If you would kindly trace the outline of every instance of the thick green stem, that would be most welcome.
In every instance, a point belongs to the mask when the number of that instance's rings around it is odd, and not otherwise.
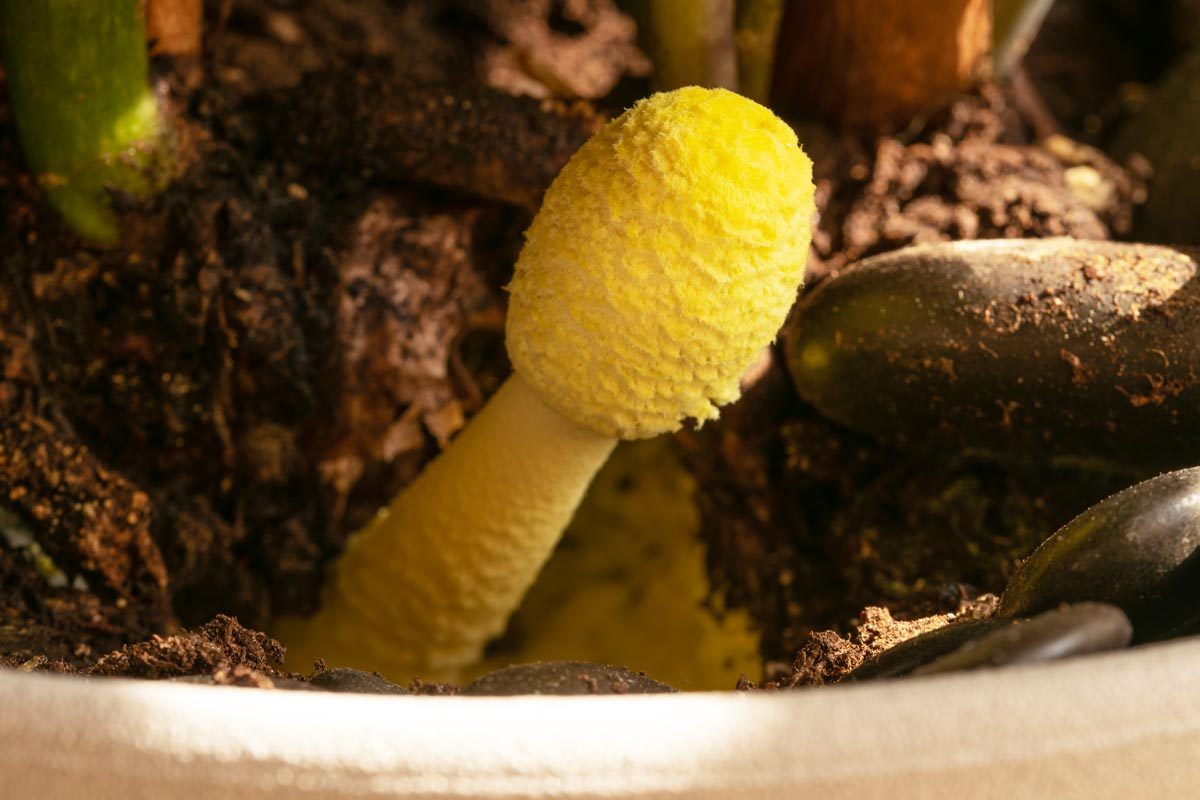
[[[1007,77],[1020,62],[1035,38],[1054,0],[993,0],[993,54],[994,74],[999,77]]]
[[[162,126],[154,96],[149,90],[144,20],[140,0],[0,0],[0,26],[3,30],[9,92],[26,161],[47,193],[48,199],[72,227],[87,238],[109,244],[118,238],[117,222],[108,202],[108,187],[138,195],[150,191],[156,182],[151,173],[152,155],[161,141]]]
[[[652,0],[646,9],[651,54],[654,62],[654,83],[656,89],[664,91],[692,85],[737,90],[737,64],[733,33],[733,0]]]
[[[735,38],[737,50],[738,74],[742,94],[760,103],[768,103],[771,78],[774,67],[776,44],[783,7],[783,0],[736,0]]]

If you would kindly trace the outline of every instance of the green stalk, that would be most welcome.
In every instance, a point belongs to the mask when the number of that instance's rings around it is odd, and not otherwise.
[[[692,85],[736,90],[738,82],[736,55],[733,34],[733,0],[650,0],[647,10],[651,56],[654,62],[654,84],[656,89],[664,91]]]
[[[10,98],[27,164],[47,194],[48,201],[80,235],[100,243],[114,243],[119,237],[117,222],[108,200],[108,187],[137,195],[151,192],[159,182],[152,173],[153,155],[162,140],[163,126],[148,81],[148,63],[142,7],[140,0],[0,0],[0,27],[3,31]]]
[[[738,74],[743,95],[765,105],[768,101],[775,59],[776,43],[783,7],[783,0],[737,0],[736,6],[735,37],[738,61]]]
[[[1053,0],[993,0],[993,60],[995,76],[1006,78],[1020,62],[1039,31],[1042,23],[1053,4]]]

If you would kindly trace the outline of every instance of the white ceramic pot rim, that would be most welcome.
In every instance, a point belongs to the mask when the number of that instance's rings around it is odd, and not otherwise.
[[[377,696],[217,688],[183,684],[0,673],[0,783],[4,796],[70,798],[342,798],[587,798],[928,797],[1106,797],[1193,796],[1200,785],[1200,640],[1191,640],[1039,666],[776,694],[701,693],[672,695],[488,698]]]

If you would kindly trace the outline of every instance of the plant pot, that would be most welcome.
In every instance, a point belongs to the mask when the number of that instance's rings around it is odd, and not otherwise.
[[[0,673],[0,783],[7,797],[74,798],[368,798],[750,798],[765,797],[864,798],[914,796],[1074,798],[1188,796],[1200,781],[1200,639],[1036,666],[784,693],[721,693],[588,697],[391,697],[223,688],[109,679],[96,680]]]

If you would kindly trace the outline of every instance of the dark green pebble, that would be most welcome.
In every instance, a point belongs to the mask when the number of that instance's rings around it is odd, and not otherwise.
[[[1100,603],[1081,603],[1050,611],[1027,620],[1019,620],[965,644],[956,650],[913,671],[913,675],[931,675],[949,672],[1049,661],[1128,647],[1132,637],[1132,626],[1127,616],[1117,607]]]
[[[676,692],[672,687],[625,668],[575,661],[554,661],[510,666],[484,675],[463,689],[462,695],[589,695],[660,693]]]
[[[330,692],[376,694],[409,694],[406,689],[376,674],[349,668],[335,668],[318,673],[311,678],[310,684],[315,687]]]
[[[1005,457],[1093,462],[1141,473],[1200,464],[1200,271],[1193,250],[1121,243],[1049,239],[960,242],[914,247],[865,260],[813,291],[801,304],[786,343],[788,366],[800,395],[825,416],[850,428],[900,446]]]
[[[1200,467],[1165,474],[1136,485],[1093,506],[1053,534],[1021,565],[1002,595],[998,614],[1008,617],[1026,616],[1067,603],[1090,601],[1110,603],[1122,609],[1133,622],[1135,642],[1151,641],[1191,632],[1200,622]]]
[[[844,681],[857,681],[901,677],[909,674],[920,667],[958,649],[973,640],[1013,626],[1015,622],[1011,620],[986,619],[953,623],[906,640],[865,661],[845,677]]]

